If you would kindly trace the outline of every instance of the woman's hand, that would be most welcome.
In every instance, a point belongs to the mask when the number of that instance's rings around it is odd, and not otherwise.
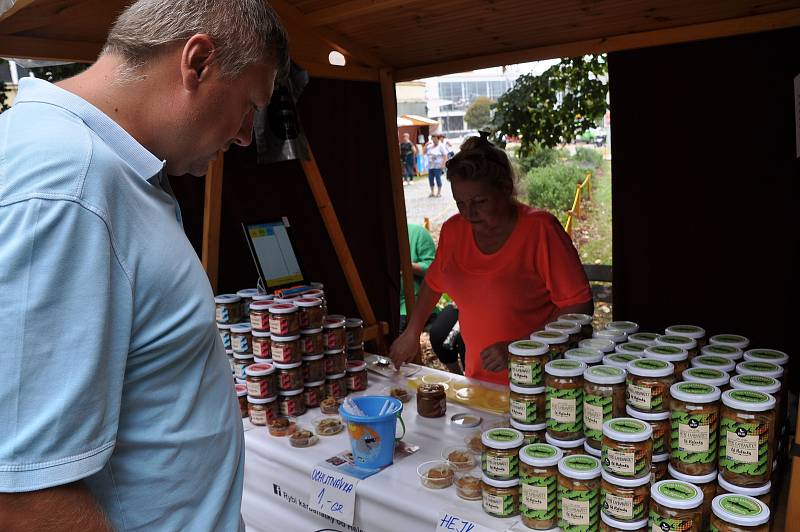
[[[420,349],[419,340],[419,335],[415,335],[407,328],[392,344],[390,348],[389,356],[398,370],[401,365],[414,359]]]
[[[483,368],[488,371],[497,372],[507,370],[508,366],[508,357],[509,355],[507,347],[509,342],[499,342],[489,346],[482,351],[480,355]]]

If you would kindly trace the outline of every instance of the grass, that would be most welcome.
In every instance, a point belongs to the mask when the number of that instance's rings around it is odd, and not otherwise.
[[[591,202],[586,201],[582,204],[584,212],[583,218],[574,222],[573,240],[578,249],[581,260],[584,264],[612,264],[612,219],[611,196],[611,161],[604,160],[601,167],[592,178],[593,189]]]

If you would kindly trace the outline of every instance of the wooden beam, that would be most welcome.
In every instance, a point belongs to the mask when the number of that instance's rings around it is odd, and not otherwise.
[[[95,62],[103,44],[99,42],[89,42],[69,41],[6,35],[0,35],[0,56],[7,57],[85,62]]]
[[[16,13],[36,2],[38,0],[16,0],[12,6],[0,15],[0,22],[11,17]]]
[[[205,269],[213,291],[217,293],[218,283],[219,251],[221,216],[221,207],[224,159],[224,153],[219,151],[216,159],[210,162],[205,179],[205,190],[202,253],[202,264]]]
[[[313,26],[318,26],[331,25],[341,21],[403,6],[404,7],[414,3],[420,3],[422,0],[350,0],[350,1],[334,6],[313,11],[306,15],[309,23]]]
[[[602,38],[495,53],[436,63],[399,68],[395,72],[396,81],[406,81],[496,66],[554,58],[571,57],[686,42],[800,26],[800,8],[764,14],[680,27],[606,37]]]

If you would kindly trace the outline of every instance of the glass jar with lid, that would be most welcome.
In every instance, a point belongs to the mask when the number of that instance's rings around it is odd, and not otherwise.
[[[302,363],[300,362],[288,364],[283,364],[275,362],[272,364],[276,368],[278,389],[280,391],[291,391],[303,388],[304,383],[303,376],[303,371],[301,367]]]
[[[653,452],[653,456],[669,453],[671,442],[671,431],[670,412],[666,411],[660,412],[641,412],[627,405],[626,410],[627,416],[646,422],[652,427]]]
[[[626,337],[639,331],[639,326],[637,323],[630,321],[610,321],[606,326],[606,330],[612,330],[619,331],[625,333]]]
[[[649,477],[652,457],[652,428],[648,423],[632,418],[615,418],[603,423],[602,459],[603,469],[608,472],[618,477],[627,478],[640,478]]]
[[[711,530],[718,532],[769,532],[770,508],[761,501],[752,497],[732,494],[723,494],[714,498],[712,502]]]
[[[365,356],[364,343],[353,346],[348,346],[346,350],[347,358],[348,360],[363,361]]]
[[[780,366],[784,371],[782,379],[787,382],[791,382],[788,379],[788,370],[789,356],[784,352],[772,349],[750,349],[743,354],[744,361],[767,362]]]
[[[422,383],[417,388],[417,409],[418,415],[428,418],[434,418],[443,416],[446,412],[446,399],[445,388],[441,384],[431,383]]]
[[[349,347],[356,347],[363,344],[364,340],[364,331],[363,320],[359,318],[347,318],[345,322],[346,344]]]
[[[544,365],[549,361],[549,348],[547,344],[529,340],[514,341],[508,346],[509,356],[509,383],[519,387],[536,388],[543,386]]]
[[[669,453],[662,453],[664,454],[653,455],[651,470],[650,483],[651,487],[657,482],[666,479],[668,475]]]
[[[494,428],[486,431],[482,434],[481,439],[484,449],[481,455],[481,468],[485,476],[494,480],[509,480],[519,478],[519,451],[523,444],[523,436],[521,432],[510,428]]]
[[[246,379],[246,368],[255,362],[252,354],[244,353],[237,353],[233,352],[233,369],[234,377],[241,380]]]
[[[300,329],[315,329],[322,328],[323,321],[325,316],[322,305],[322,300],[311,297],[303,297],[293,301],[293,303],[298,309],[298,316]]]
[[[732,389],[723,393],[720,420],[719,470],[722,477],[732,484],[745,487],[761,485],[770,480],[774,453],[775,429],[775,397],[757,391],[738,389]]]
[[[348,392],[356,392],[365,391],[368,386],[368,379],[366,362],[360,361],[348,361],[346,364],[346,369],[347,377],[346,377]]]
[[[723,344],[708,344],[700,350],[700,355],[712,355],[730,359],[736,363],[743,359],[743,350],[736,347]]]
[[[647,346],[651,346],[656,345],[656,338],[661,335],[656,333],[646,332],[638,332],[628,336],[628,341],[639,344],[643,344]]]
[[[546,423],[541,423],[532,425],[520,423],[511,417],[510,422],[511,427],[519,431],[523,434],[523,443],[526,445],[534,443],[545,443],[546,439]]]
[[[546,396],[544,387],[534,388],[521,387],[512,383],[510,385],[509,404],[510,418],[526,425],[534,425],[542,423],[546,423]]]
[[[261,426],[265,426],[272,421],[279,417],[279,412],[277,396],[265,398],[258,398],[247,396],[248,406],[248,411],[250,422],[254,425]]]
[[[600,449],[602,445],[602,427],[605,422],[615,417],[623,417],[625,413],[626,401],[625,370],[611,366],[600,365],[587,368],[584,374],[584,397],[583,401],[584,433],[588,445],[595,449]]]
[[[699,355],[699,348],[696,340],[686,336],[665,334],[667,335],[659,335],[656,340],[656,345],[677,347],[686,351],[689,359],[690,360]]]
[[[562,450],[564,456],[568,456],[584,454],[586,453],[585,446],[586,438],[584,437],[574,440],[560,440],[551,436],[551,435],[545,432],[545,442],[550,445],[552,445]]]
[[[337,399],[344,399],[348,393],[346,379],[346,372],[339,373],[341,374],[326,375],[325,384],[325,393],[326,397],[333,397]]]
[[[660,530],[667,532],[700,531],[702,524],[702,510],[703,494],[700,489],[690,483],[674,480],[663,480],[654,484],[651,490],[651,501],[649,515],[649,525],[652,530]]]
[[[621,354],[626,354],[641,358],[645,356],[645,351],[649,346],[645,344],[628,341],[624,343],[618,344],[615,347],[615,352]]]
[[[593,338],[598,339],[602,339],[612,341],[615,345],[627,341],[627,335],[622,331],[614,329],[610,329],[606,328],[601,330],[595,330],[593,334]]]
[[[325,371],[324,354],[312,355],[304,356],[302,365],[304,381],[316,382],[317,381],[323,381],[325,377]]]
[[[302,329],[300,335],[300,339],[299,343],[301,352],[303,356],[320,354],[325,352],[322,328],[318,328],[314,329]]]
[[[786,385],[786,380],[783,367],[776,364],[762,361],[751,360],[742,362],[736,365],[736,373],[740,375],[755,375],[765,377],[769,377],[778,380],[781,384],[780,392],[775,393],[776,403],[776,411],[777,415],[776,420],[777,426],[781,427],[785,414],[785,406],[788,401],[788,389]]]
[[[639,478],[621,478],[611,474],[604,470],[602,476],[600,502],[602,512],[615,519],[626,522],[639,522],[648,517],[650,494],[649,475]]]
[[[294,417],[302,415],[306,413],[307,408],[305,403],[304,388],[295,390],[279,392],[279,410],[282,416],[287,417]]]
[[[270,348],[273,361],[282,364],[294,364],[302,361],[303,354],[300,349],[300,335],[288,336],[281,336],[271,333]]]
[[[529,528],[540,530],[549,529],[557,526],[558,520],[556,509],[557,505],[557,491],[558,463],[563,457],[562,451],[556,447],[546,444],[539,443],[524,446],[519,452],[520,462],[520,481],[521,485],[520,504],[521,521]]]
[[[215,316],[217,324],[236,324],[242,319],[241,304],[241,297],[235,294],[221,294],[214,297],[215,305]]]
[[[315,408],[319,406],[325,392],[324,388],[325,380],[320,380],[318,381],[309,381],[304,384],[304,393],[303,391],[304,398],[307,408]]]
[[[720,409],[719,400],[721,393],[717,387],[695,382],[679,382],[671,386],[671,421],[672,425],[670,455],[670,464],[677,471],[686,475],[703,476],[716,471],[717,459],[719,413]]]
[[[776,422],[780,427],[781,421],[785,419],[785,404],[781,392],[782,387],[781,382],[774,378],[758,374],[740,374],[733,376],[730,380],[730,387],[734,389],[739,389],[756,391],[772,395],[776,401],[775,411],[777,412]]]
[[[548,345],[549,351],[549,358],[551,361],[563,358],[563,354],[569,349],[569,336],[555,331],[550,331],[544,330],[535,332],[530,335],[530,340]]]
[[[567,456],[558,463],[558,484],[557,505],[559,521],[559,527],[563,530],[571,530],[575,527],[587,527],[580,530],[594,530],[598,526],[600,510],[600,485],[601,467],[600,460],[588,455],[583,454]]]
[[[684,349],[676,346],[668,345],[657,345],[646,348],[644,352],[645,358],[649,358],[666,361],[672,363],[674,368],[674,375],[676,379],[681,379],[683,371],[689,367],[688,352]]]
[[[703,502],[701,506],[702,516],[702,524],[700,530],[708,530],[711,514],[711,502],[716,495],[718,474],[716,470],[704,475],[695,476],[682,473],[676,470],[670,465],[668,469],[669,476],[673,479],[689,483],[699,488],[703,494]]]
[[[601,519],[599,528],[600,532],[649,532],[648,525],[648,520],[644,519],[640,521],[636,521],[628,522],[615,519],[605,513],[601,513]]]
[[[298,311],[298,307],[290,303],[277,303],[269,306],[269,330],[273,336],[279,336],[283,337],[300,335],[300,325]]]
[[[605,354],[609,354],[615,352],[616,344],[612,340],[600,338],[596,338],[592,338],[584,339],[579,342],[579,347],[593,349],[600,351]]]
[[[344,349],[335,349],[326,351],[323,358],[326,375],[336,374],[346,372],[347,364],[347,358]]]
[[[269,364],[252,364],[246,368],[246,390],[248,395],[258,398],[274,397],[277,393],[277,386],[275,368]]]
[[[592,316],[586,314],[573,313],[569,314],[565,314],[558,316],[557,321],[567,321],[576,323],[581,326],[581,337],[585,339],[592,337],[593,330],[592,323]]]
[[[253,301],[253,297],[258,294],[258,288],[249,288],[237,291],[236,295],[238,295],[241,299],[241,307],[242,313],[244,318],[249,318],[250,308],[249,310],[250,305]]]
[[[732,334],[719,334],[714,336],[709,339],[709,343],[713,344],[724,345],[739,348],[737,349],[743,350],[747,349],[750,344],[749,338],[740,335]]]
[[[602,362],[602,365],[610,366],[619,368],[627,371],[627,367],[628,363],[632,361],[643,357],[631,354],[615,353],[604,355]]]
[[[713,368],[701,367],[695,367],[684,370],[682,376],[684,381],[697,382],[717,387],[722,391],[729,389],[730,374]]]
[[[669,411],[669,390],[674,381],[674,367],[671,362],[648,358],[643,358],[629,362],[627,368],[628,373],[626,383],[627,404],[640,411],[647,412],[656,412]]]
[[[730,493],[754,497],[765,503],[766,505],[771,507],[772,503],[771,491],[772,487],[771,481],[759,486],[742,487],[734,485],[725,480],[722,476],[717,476],[717,494]]]
[[[252,342],[252,351],[255,356],[261,358],[271,358],[271,333],[265,331],[251,330]]]
[[[327,316],[323,323],[323,343],[326,350],[344,350],[346,346],[346,319],[335,316]]]
[[[730,374],[734,374],[736,366],[735,362],[731,359],[715,355],[702,355],[692,360],[691,363],[692,367],[703,367],[715,369],[726,372]]]
[[[568,347],[573,348],[577,347],[579,342],[582,338],[581,333],[581,326],[575,322],[565,321],[556,321],[547,324],[545,327],[545,331],[551,331],[567,335],[568,337]]]
[[[268,332],[270,331],[269,320],[269,307],[274,303],[271,301],[255,301],[250,306],[250,322],[252,331],[259,331]]]
[[[601,364],[604,356],[604,353],[598,350],[587,348],[578,347],[565,351],[564,358],[568,360],[576,360],[581,361],[587,364],[587,366],[593,366]]]
[[[241,417],[244,418],[248,417],[247,386],[246,385],[240,384],[235,384],[235,390],[239,404],[240,409]]]
[[[547,433],[558,440],[574,440],[583,438],[583,393],[584,383],[583,374],[587,367],[585,363],[572,360],[554,360],[546,364],[545,369]]]
[[[485,475],[482,476],[482,505],[484,512],[491,516],[501,518],[513,517],[519,513],[520,496],[519,479],[515,478],[506,480],[497,480]]]
[[[706,331],[701,327],[693,325],[682,325],[676,325],[670,326],[665,329],[665,335],[672,336],[681,336],[695,340],[697,352],[693,353],[690,352],[690,357],[697,356],[699,350],[707,344]]]
[[[231,324],[219,324],[218,322],[217,326],[223,345],[226,350],[232,350],[231,335],[230,330],[232,326]]]

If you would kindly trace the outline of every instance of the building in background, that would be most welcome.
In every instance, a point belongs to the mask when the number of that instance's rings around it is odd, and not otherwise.
[[[397,116],[410,115],[428,116],[428,104],[426,94],[426,85],[424,81],[413,81],[409,82],[403,82],[396,84]]]

